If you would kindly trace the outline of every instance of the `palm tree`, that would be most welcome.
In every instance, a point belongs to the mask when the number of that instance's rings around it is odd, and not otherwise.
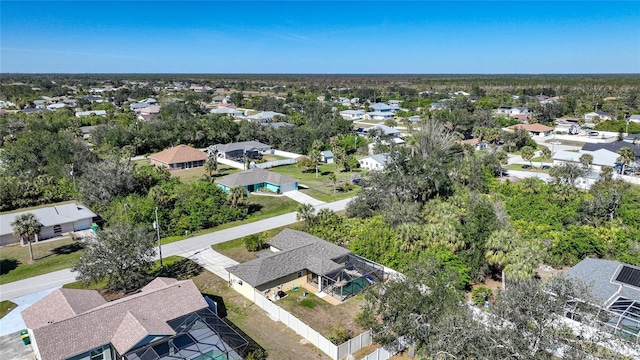
[[[21,239],[21,245],[25,246],[24,245],[24,239],[28,242],[29,247],[30,263],[34,263],[34,260],[31,241],[34,236],[40,234],[40,222],[37,218],[34,213],[26,213],[17,216],[11,224],[13,228],[13,234]]]
[[[502,273],[502,287],[505,288],[505,273],[515,280],[521,280],[535,276],[535,269],[538,262],[535,253],[533,242],[523,239],[516,233],[512,230],[503,229],[493,232],[489,237],[485,245],[486,250],[485,257],[488,263],[500,268]]]
[[[331,173],[330,175],[329,173],[329,179],[333,185],[333,192],[335,196],[336,191],[337,177],[335,173]]]
[[[296,219],[299,221],[303,221],[308,224],[309,224],[313,221],[314,217],[314,206],[308,203],[304,203],[306,204],[301,204],[299,205],[297,210]]]
[[[521,155],[523,159],[529,161],[532,168],[532,161],[531,161],[535,155],[535,152],[533,148],[529,146],[526,146],[521,149]]]
[[[247,196],[247,194],[244,187],[240,186],[236,186],[231,188],[228,195],[227,194],[227,199],[231,205],[232,206],[237,208],[238,205],[243,202],[243,201]]]
[[[505,267],[509,261],[509,254],[515,250],[516,244],[516,235],[512,232],[508,230],[499,230],[492,233],[487,240],[485,247],[487,249],[485,253],[485,258],[489,264],[493,265],[501,269],[501,273],[502,287],[505,288]]]
[[[207,159],[205,165],[205,170],[208,174],[209,178],[212,179],[213,172],[217,172],[218,168],[217,156],[212,156]]]
[[[588,170],[593,162],[593,155],[589,154],[584,154],[580,156],[579,160],[582,165],[584,170]]]
[[[552,158],[553,155],[551,150],[547,147],[542,147],[541,152],[541,156],[543,159],[546,158]],[[542,159],[541,161],[541,166],[542,164]]]
[[[503,167],[508,161],[508,156],[506,152],[502,150],[498,150],[495,154],[496,159],[498,163],[501,179],[503,176],[503,170],[502,172]]]
[[[635,153],[632,148],[626,147],[622,147],[624,148],[619,149],[618,154],[620,154],[620,156],[615,160],[622,163],[623,165],[622,169],[621,174],[624,175],[626,168],[627,165],[635,160]]]

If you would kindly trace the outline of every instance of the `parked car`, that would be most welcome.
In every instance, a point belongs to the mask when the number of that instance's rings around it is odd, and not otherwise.
[[[543,165],[542,164],[541,169],[550,169],[551,167],[551,165],[545,164],[546,165]]]
[[[599,136],[599,132],[595,131],[589,131],[588,134],[588,136]]]
[[[634,176],[638,174],[639,170],[640,169],[634,168],[627,168],[629,169],[625,169],[624,173],[625,175]]]

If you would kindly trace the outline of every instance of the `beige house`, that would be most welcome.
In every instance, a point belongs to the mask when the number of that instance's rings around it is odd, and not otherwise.
[[[206,152],[193,148],[187,145],[179,145],[174,147],[167,149],[149,156],[152,165],[157,166],[162,166],[172,171],[192,168],[204,166],[207,156]]]
[[[353,254],[346,249],[304,232],[290,229],[284,229],[267,243],[270,247],[269,251],[260,255],[257,259],[227,268],[230,286],[253,302],[255,290],[274,300],[278,300],[278,291],[288,291],[297,287],[325,293],[340,301],[344,301],[360,292],[375,282],[384,282],[387,277],[383,266]]]

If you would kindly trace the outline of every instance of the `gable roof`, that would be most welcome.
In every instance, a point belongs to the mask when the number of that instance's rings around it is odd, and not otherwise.
[[[256,287],[300,271],[307,269],[319,275],[323,275],[342,268],[342,266],[333,260],[349,254],[350,251],[304,232],[286,228],[266,243],[281,251],[272,253],[254,260],[227,268],[227,271],[251,285]]]
[[[198,161],[207,159],[207,154],[203,151],[193,148],[187,145],[179,145],[174,147],[173,147],[151,155],[148,157],[154,160],[166,164],[171,164],[188,162],[193,161]]]
[[[257,114],[253,115],[247,117],[247,119],[254,120],[264,120],[273,119],[274,116],[286,117],[286,115],[284,114],[271,111],[264,111]]]
[[[375,110],[378,111],[389,111],[393,108],[392,107],[386,104],[382,103],[376,103],[369,106],[370,108]]]
[[[216,144],[215,146],[218,152],[225,153],[239,150],[248,151],[252,151],[259,150],[263,151],[271,148],[272,146],[261,143],[257,141],[246,141],[242,142],[238,142],[226,144]]]
[[[84,206],[73,204],[66,204],[13,213],[4,214],[0,215],[0,235],[13,234],[13,228],[10,224],[15,220],[17,216],[28,213],[33,213],[41,224],[43,226],[51,226],[73,222],[83,219],[91,219],[97,215]]]
[[[589,258],[583,260],[565,273],[565,276],[578,279],[591,286],[590,290],[592,295],[602,303],[598,305],[608,306],[619,297],[624,297],[628,299],[640,301],[640,288],[626,284],[617,280],[617,276],[624,267],[640,270],[639,268],[616,261],[601,259],[593,259]]]
[[[384,154],[377,154],[367,157],[360,159],[359,161],[367,160],[369,159],[374,161],[378,163],[383,166],[386,165],[389,160],[389,158],[388,154],[382,153]]]
[[[587,154],[593,156],[593,165],[601,165],[614,166],[619,155],[614,152],[604,149],[600,149],[596,151],[588,151],[582,150],[578,152],[574,152],[570,151],[560,150],[554,153],[553,159],[555,160],[575,162],[580,162],[580,156]]]
[[[149,288],[136,294],[95,306],[87,305],[87,310],[77,314],[63,310],[69,305],[64,302],[58,301],[60,292],[52,296],[57,298],[52,300],[50,294],[22,312],[27,327],[32,330],[42,359],[65,359],[82,353],[103,345],[111,343],[119,353],[123,354],[147,335],[159,335],[172,334],[173,330],[165,322],[207,307],[207,303],[191,280],[185,281],[176,281],[163,287]],[[76,290],[74,296],[84,299],[95,298],[95,290]],[[33,318],[33,314],[46,314],[45,318],[37,320]]]
[[[640,157],[640,146],[624,141],[618,141],[611,143],[585,143],[582,148],[582,150],[593,151],[601,149],[605,149],[613,152],[618,153],[621,148],[627,147],[631,148],[634,152],[636,157]]]
[[[245,186],[263,183],[269,183],[275,185],[282,185],[297,182],[297,180],[291,177],[259,168],[253,168],[237,173],[235,173],[225,176],[217,181],[220,184],[228,187]]]
[[[327,158],[328,157],[332,157],[334,156],[333,152],[329,150],[325,150],[320,153],[323,157]]]

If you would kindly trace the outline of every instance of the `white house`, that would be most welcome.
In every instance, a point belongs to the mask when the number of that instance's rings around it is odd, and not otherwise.
[[[631,115],[627,120],[630,122],[639,123],[640,123],[640,115]]]
[[[340,115],[346,120],[359,120],[363,119],[366,112],[363,110],[345,110],[340,112]]]
[[[574,152],[561,150],[554,153],[553,160],[553,165],[560,165],[566,163],[571,163],[580,165],[580,157],[585,154],[593,155],[592,171],[600,171],[602,166],[608,166],[615,167],[616,160],[620,155],[611,151],[603,149],[598,149],[600,150],[592,151],[581,150],[578,152]]]
[[[393,112],[389,111],[375,111],[364,114],[364,118],[366,120],[383,120],[392,119],[396,116]]]
[[[254,115],[248,116],[247,115],[246,119],[253,122],[269,122],[274,120],[274,117],[286,117],[286,115],[284,114],[279,113],[271,111],[265,111]]]
[[[612,118],[610,114],[606,112],[602,112],[598,111],[599,112],[591,112],[584,115],[584,118],[585,122],[591,122],[595,120],[596,119],[598,119],[602,121],[611,120]]]
[[[41,224],[40,233],[37,240],[42,240],[58,236],[71,232],[89,229],[96,214],[84,206],[73,204],[61,205],[13,213],[4,214],[0,215],[0,246],[19,242],[19,239],[13,236],[13,228],[11,225],[15,220],[17,216],[27,213],[33,213]]]
[[[75,114],[75,116],[79,118],[86,117],[94,115],[95,116],[102,116],[102,117],[106,116],[107,113],[106,110],[90,110],[88,111],[77,111]]]
[[[229,115],[235,117],[241,117],[243,116],[243,112],[235,108],[226,107],[222,107],[220,108],[212,109],[209,113],[216,114],[224,114]]]
[[[387,163],[389,159],[388,154],[377,154],[375,155],[369,156],[358,160],[361,168],[368,170],[383,170]]]

